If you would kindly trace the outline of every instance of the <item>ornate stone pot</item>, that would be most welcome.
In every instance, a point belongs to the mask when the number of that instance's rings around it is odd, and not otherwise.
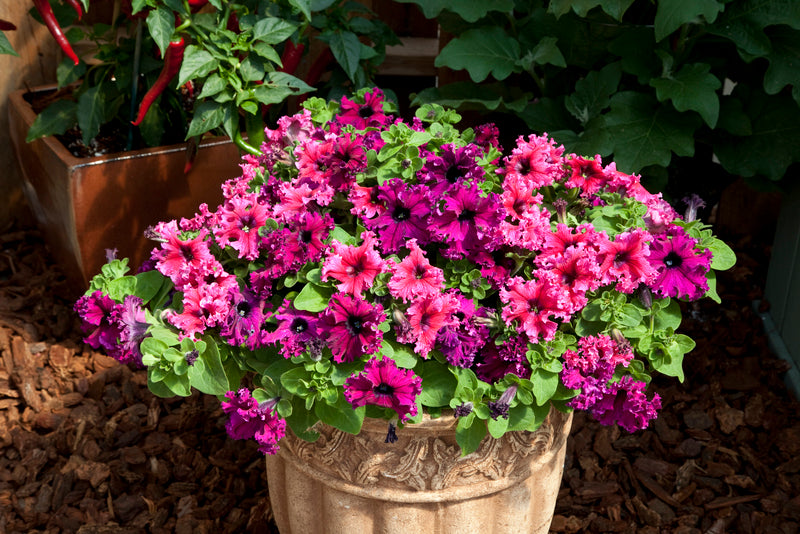
[[[270,501],[280,534],[354,534],[371,533],[394,534],[455,534],[548,533],[562,476],[567,440],[573,416],[551,409],[549,416],[536,432],[510,432],[497,441],[488,436],[474,453],[462,457],[455,439],[456,419],[449,414],[435,420],[427,417],[419,424],[409,425],[397,432],[397,443],[384,443],[388,425],[385,420],[366,419],[359,435],[350,435],[321,423],[317,429],[321,435],[315,443],[308,443],[288,432],[281,441],[279,454],[266,458]]]

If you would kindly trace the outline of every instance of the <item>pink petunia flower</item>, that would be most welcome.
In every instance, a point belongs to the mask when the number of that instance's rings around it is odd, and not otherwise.
[[[365,365],[364,371],[352,375],[345,381],[344,388],[345,397],[354,408],[369,404],[391,409],[396,412],[401,422],[407,421],[409,417],[417,414],[416,398],[421,392],[421,378],[415,375],[411,369],[399,369],[394,361],[388,358],[380,360],[372,358]]]
[[[455,295],[451,293],[442,293],[428,296],[424,298],[415,299],[406,312],[406,316],[408,323],[408,328],[397,333],[397,340],[403,343],[414,343],[414,350],[424,358],[433,350],[438,332],[445,327],[457,324],[453,314],[460,309],[460,305]]]
[[[158,224],[154,230],[162,241],[159,249],[153,249],[152,256],[156,261],[155,268],[171,280],[179,291],[194,279],[210,265],[218,262],[211,253],[206,238],[208,231],[202,228],[195,238],[181,238],[177,223],[175,220]]]
[[[537,188],[552,184],[556,178],[561,176],[563,146],[557,147],[554,140],[545,136],[530,135],[526,139],[521,135],[517,140],[517,146],[512,150],[512,154],[503,158],[504,168],[497,170],[507,177],[529,181]]]
[[[649,250],[647,243],[651,238],[650,234],[641,228],[636,229],[618,234],[613,241],[607,240],[598,242],[599,250],[599,257],[604,283],[616,282],[616,289],[621,292],[630,294],[642,283],[650,283],[656,274],[654,269],[648,260]]]
[[[392,296],[407,302],[417,298],[422,298],[442,292],[444,288],[444,279],[443,272],[440,268],[432,266],[425,256],[424,252],[418,245],[415,239],[410,239],[405,243],[410,252],[403,260],[391,267],[392,276],[387,285]]]
[[[453,187],[444,199],[442,206],[432,213],[429,228],[436,240],[447,245],[442,254],[450,258],[460,258],[479,251],[490,251],[496,249],[500,242],[499,225],[504,216],[504,209],[497,194],[491,192],[484,197],[479,186],[474,183],[470,186]]]
[[[556,274],[549,271],[540,270],[536,274],[536,279],[527,281],[519,277],[510,278],[505,288],[501,288],[499,293],[500,299],[506,305],[501,312],[502,319],[507,322],[518,320],[521,328],[528,336],[532,342],[547,341],[553,339],[558,325],[555,319],[569,320],[570,293],[560,282]]]
[[[345,245],[335,240],[331,244],[333,251],[329,253],[324,261],[321,272],[321,280],[328,280],[332,278],[341,282],[337,287],[341,292],[360,297],[364,290],[371,287],[376,276],[385,270],[385,263],[375,248],[376,240],[373,232],[364,232],[362,236],[363,242],[358,246]]]
[[[259,230],[264,226],[269,215],[267,206],[258,203],[254,193],[245,196],[230,198],[217,212],[218,218],[217,224],[213,229],[216,240],[221,247],[230,246],[238,252],[239,258],[254,260],[259,256]]]
[[[633,354],[628,346],[622,346],[607,335],[601,334],[594,336],[588,336],[580,339],[578,343],[578,351],[567,350],[564,354],[564,366],[561,373],[562,383],[568,388],[580,390],[580,394],[568,402],[569,406],[577,409],[588,410],[609,391],[608,384],[618,366],[627,367],[633,358]]]
[[[383,113],[383,106],[384,96],[382,90],[375,88],[371,91],[367,91],[364,96],[365,104],[360,104],[345,97],[342,97],[341,104],[341,110],[337,117],[340,124],[345,125],[353,125],[356,129],[361,130],[371,127],[378,127],[389,124],[390,118]]]

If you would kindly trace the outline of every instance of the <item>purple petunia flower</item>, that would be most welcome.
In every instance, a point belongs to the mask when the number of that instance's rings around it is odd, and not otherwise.
[[[611,384],[603,396],[591,407],[590,414],[602,424],[607,425],[617,424],[629,432],[634,432],[645,428],[649,425],[649,421],[657,417],[657,412],[661,407],[661,400],[659,394],[654,394],[653,399],[648,400],[644,391],[646,387],[645,383],[634,379],[630,376],[623,376],[619,381]]]
[[[276,454],[279,449],[277,443],[285,434],[286,421],[280,418],[271,403],[265,403],[259,404],[257,400],[253,398],[247,389],[242,388],[235,392],[231,391],[227,392],[226,397],[229,401],[223,401],[221,405],[223,412],[229,415],[229,419],[226,425],[226,431],[231,438],[237,440],[254,438],[259,445],[259,450],[265,454]]]
[[[122,304],[117,306],[114,315],[121,328],[119,342],[116,350],[108,352],[116,359],[122,363],[131,363],[137,366],[141,366],[142,355],[139,348],[140,342],[146,337],[149,324],[146,320],[145,312],[142,306],[142,299],[133,295],[127,295],[124,299]]]
[[[295,309],[288,300],[284,300],[283,304],[273,316],[279,322],[276,330],[263,336],[264,343],[272,344],[280,342],[280,352],[286,359],[301,355],[308,350],[315,350],[320,346],[319,342],[321,334],[319,327],[319,317],[315,314]],[[313,358],[317,354],[312,354]]]
[[[488,341],[479,352],[475,368],[478,378],[486,382],[495,383],[510,373],[523,378],[530,378],[531,370],[526,355],[527,351],[528,339],[526,335],[522,334],[507,341],[501,346],[496,345],[493,339]]]
[[[337,363],[351,362],[365,355],[373,354],[381,348],[383,333],[378,327],[385,319],[384,309],[378,304],[372,304],[360,298],[341,293],[333,295],[322,317],[320,325],[324,328],[327,342]]]
[[[426,162],[421,172],[421,181],[430,187],[434,198],[438,198],[454,185],[460,185],[466,182],[476,183],[483,180],[484,170],[478,165],[477,160],[484,152],[479,145],[471,144],[458,148],[452,144],[446,144],[441,147],[439,156],[427,152]]]
[[[709,290],[706,275],[710,268],[712,254],[710,250],[698,250],[696,240],[688,236],[683,228],[673,225],[668,228],[667,232],[656,237],[650,245],[650,254],[648,259],[656,272],[656,279],[649,285],[653,291],[663,296],[686,298],[693,300],[700,298]]]
[[[500,244],[498,229],[505,212],[498,196],[493,192],[484,197],[480,188],[476,183],[468,187],[454,187],[445,198],[442,205],[432,213],[429,228],[436,240],[449,246],[441,253],[447,257],[460,258],[475,253],[495,250]]]
[[[399,369],[393,360],[387,358],[380,360],[372,358],[366,364],[363,372],[353,375],[346,380],[344,386],[345,398],[355,407],[363,406],[369,404],[393,409],[398,415],[401,422],[407,421],[409,417],[417,414],[416,398],[421,392],[421,387],[422,380],[409,369]]]
[[[590,336],[579,339],[579,352],[568,350],[563,355],[564,364],[561,374],[562,383],[569,388],[582,390],[578,396],[569,401],[568,405],[577,409],[588,410],[608,392],[608,384],[619,364],[626,368],[633,356],[629,346],[625,347],[615,342],[610,336],[602,335]]]
[[[420,246],[425,246],[430,240],[427,228],[431,202],[428,189],[423,186],[409,188],[400,178],[393,178],[378,187],[377,199],[385,208],[376,218],[363,220],[366,226],[378,234],[381,249],[384,254],[398,253],[404,246],[407,240],[416,239]]]

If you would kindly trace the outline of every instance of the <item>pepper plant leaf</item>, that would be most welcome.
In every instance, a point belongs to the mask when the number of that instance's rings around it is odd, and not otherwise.
[[[66,100],[58,100],[46,108],[36,116],[27,134],[26,143],[39,138],[51,135],[62,134],[77,123],[77,102]]]
[[[327,42],[334,57],[347,75],[352,80],[354,79],[361,55],[361,44],[358,38],[354,33],[347,31],[324,31],[318,38],[323,41]]]
[[[614,158],[618,169],[624,172],[634,173],[649,165],[660,165],[666,167],[670,162],[672,152],[680,156],[692,156],[694,152],[694,143],[693,134],[698,125],[697,117],[677,113],[668,106],[659,106],[655,99],[649,95],[632,92],[622,92],[611,98],[611,111],[605,115],[606,125],[614,134]]]
[[[148,13],[146,20],[149,32],[159,49],[163,58],[169,45],[175,26],[175,16],[172,10],[164,6],[159,6]]]
[[[504,80],[513,72],[519,71],[520,51],[519,41],[509,35],[501,28],[496,26],[468,30],[448,43],[440,52],[434,63],[436,67],[446,67],[456,70],[467,70],[472,80],[477,83],[483,81],[491,74],[498,81]]]
[[[800,3],[795,0],[741,0],[728,3],[723,14],[707,29],[710,33],[728,38],[742,51],[753,56],[763,56],[768,54],[771,49],[770,41],[763,29],[768,26],[785,24],[795,29],[800,29]]]
[[[0,54],[6,54],[10,55],[19,56],[19,54],[14,50],[4,32],[0,30]]]

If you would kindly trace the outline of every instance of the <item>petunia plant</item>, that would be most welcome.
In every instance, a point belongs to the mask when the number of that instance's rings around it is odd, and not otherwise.
[[[146,367],[150,389],[159,396],[189,395],[193,388],[220,398],[232,438],[254,438],[265,453],[274,453],[287,429],[310,441],[319,422],[358,434],[365,416],[388,420],[388,441],[423,417],[457,417],[457,439],[464,454],[475,450],[484,437],[538,428],[551,410],[586,410],[604,424],[618,424],[631,432],[648,426],[660,407],[659,394],[646,392],[654,372],[683,379],[682,361],[695,342],[678,332],[682,303],[706,296],[718,301],[713,272],[733,266],[735,256],[694,214],[701,201],[692,197],[683,218],[658,194],[647,193],[637,177],[617,171],[613,163],[569,153],[544,134],[519,137],[510,151],[499,146],[497,128],[490,124],[459,131],[459,114],[435,104],[422,106],[410,122],[394,116],[395,108],[376,87],[333,102],[311,97],[300,114],[280,118],[275,129],[267,129],[260,155],[244,155],[241,176],[223,183],[224,202],[214,209],[202,204],[194,218],[163,222],[147,230],[158,246],[136,274],[128,274],[127,260],[112,259],[76,305],[87,332],[86,342],[123,362]]]

